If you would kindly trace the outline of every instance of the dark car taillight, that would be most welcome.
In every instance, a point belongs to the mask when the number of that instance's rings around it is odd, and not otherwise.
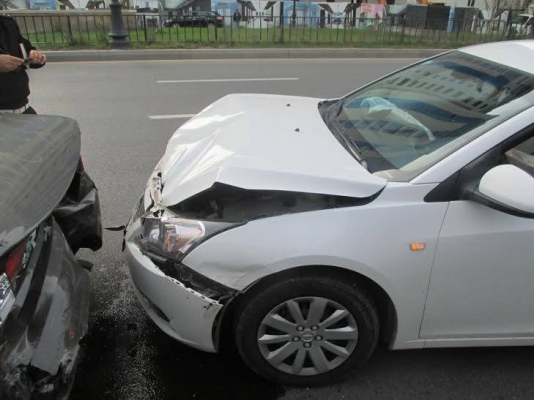
[[[14,281],[22,269],[23,265],[24,256],[26,251],[27,240],[26,240],[18,246],[8,257],[5,267],[5,272],[10,282],[14,282]]]
[[[15,303],[15,295],[17,291],[17,279],[23,270],[29,259],[30,254],[33,247],[28,245],[29,242],[34,240],[34,234],[33,234],[21,243],[12,251],[9,254],[5,260],[2,270],[0,270],[0,326],[2,326],[10,313],[14,303]]]
[[[216,19],[218,21],[222,21],[222,17],[221,16],[217,16]]]
[[[9,281],[14,292],[16,293],[18,288],[21,274],[27,265],[36,243],[37,232],[35,231],[13,249],[8,255],[3,264],[3,268],[0,269],[0,273],[4,272]]]

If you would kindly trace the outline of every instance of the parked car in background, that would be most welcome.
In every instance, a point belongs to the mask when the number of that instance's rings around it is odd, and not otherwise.
[[[533,15],[525,14],[521,14],[514,16],[511,20],[509,24],[510,29],[514,29],[517,34],[521,35],[525,35],[527,36],[532,34],[532,29],[533,25],[534,17]]]
[[[163,331],[182,343],[214,353],[233,341],[245,363],[264,378],[283,385],[322,385],[351,374],[372,355],[380,339],[392,350],[446,347],[534,345],[534,40],[487,44],[451,51],[402,69],[338,99],[323,99],[255,94],[233,94],[216,101],[179,128],[172,137],[132,215],[125,232],[125,249],[134,290],[149,316]]]
[[[74,254],[80,248],[100,249],[102,242],[102,231],[98,193],[93,182],[85,171],[80,155],[80,131],[76,122],[64,117],[0,114],[0,399],[64,398],[68,395],[76,367],[80,340],[86,333],[88,320],[90,287],[89,263],[78,260]]]
[[[190,26],[195,27],[204,27],[213,26],[220,27],[224,26],[224,22],[222,16],[216,12],[210,11],[194,11],[179,15],[164,22],[165,27],[186,27]]]

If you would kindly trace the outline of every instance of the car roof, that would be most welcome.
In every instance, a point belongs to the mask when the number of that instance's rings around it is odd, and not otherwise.
[[[520,70],[534,75],[534,40],[520,40],[518,41],[505,41],[479,45],[458,49],[462,52]]]

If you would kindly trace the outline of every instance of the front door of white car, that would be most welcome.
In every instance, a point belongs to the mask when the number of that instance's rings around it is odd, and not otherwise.
[[[427,346],[476,345],[493,345],[534,344],[534,219],[501,211],[469,199],[459,199],[450,202],[439,237],[430,282],[420,337],[427,340]],[[532,175],[534,171],[534,138],[527,136],[520,144],[500,150],[498,164],[513,164]],[[531,187],[524,187],[524,190],[533,190],[534,178]],[[460,177],[457,184],[462,184]]]

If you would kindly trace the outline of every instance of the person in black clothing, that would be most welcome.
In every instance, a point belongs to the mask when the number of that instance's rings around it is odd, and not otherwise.
[[[239,24],[241,20],[241,14],[237,8],[233,15],[233,19],[235,27],[238,28],[239,28]]]
[[[26,71],[27,68],[41,68],[46,62],[46,56],[41,52],[36,50],[29,41],[23,38],[16,22],[13,18],[4,15],[0,15],[0,112],[7,112],[31,114],[36,114],[35,110],[28,105],[28,97],[30,93],[29,86],[29,78]]]

